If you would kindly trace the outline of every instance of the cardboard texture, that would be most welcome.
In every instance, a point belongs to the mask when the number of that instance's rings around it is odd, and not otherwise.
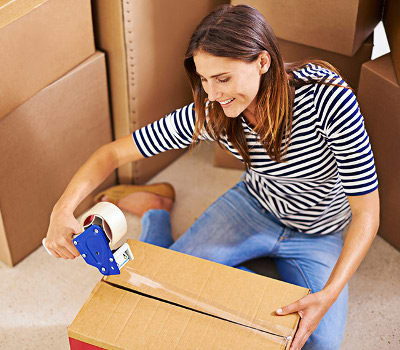
[[[20,0],[15,1],[11,0],[0,0],[0,29],[30,12],[37,7],[48,1],[49,0],[36,0],[24,1]]]
[[[139,241],[128,240],[134,259],[126,264],[120,275],[108,276],[98,283],[82,308],[68,329],[70,339],[71,349],[79,349],[73,345],[77,341],[108,349],[277,349],[288,349],[298,325],[299,317],[295,314],[279,317],[274,312],[277,308],[300,299],[309,293],[308,289],[230,267]]]
[[[8,1],[0,1],[0,46],[2,50],[0,57],[0,94],[1,98],[0,111],[0,119],[16,108],[39,91],[62,76],[94,53],[94,43],[90,0],[35,0],[31,1],[21,0]]]
[[[93,4],[96,42],[97,46],[107,53],[114,128],[114,135],[116,139],[129,135],[132,131],[160,118],[178,108],[192,102],[192,94],[183,66],[184,55],[192,33],[198,24],[215,6],[229,1],[217,0],[198,1],[192,0],[164,1],[160,0],[148,1],[94,0]],[[184,152],[180,150],[166,153],[122,167],[117,171],[120,183],[144,183]]]
[[[399,186],[400,160],[398,155],[400,146],[399,134],[400,126],[400,87],[397,82],[390,54],[378,58],[362,65],[358,94],[358,99],[361,111],[365,119],[365,124],[367,129],[374,154],[379,183],[380,203],[380,221],[379,234],[400,251],[400,236],[397,231],[400,224],[400,207],[398,203],[400,194]]]
[[[347,56],[328,51],[315,48],[279,39],[278,38],[281,53],[285,62],[293,62],[309,58],[325,60],[337,68],[345,80],[353,89],[357,90],[362,64],[370,60],[371,58],[373,47],[373,33],[363,44],[353,57]]]
[[[104,54],[96,53],[76,68],[38,93],[0,121],[0,143],[1,155],[0,180],[0,208],[3,224],[0,223],[0,260],[11,266],[17,263],[39,246],[47,231],[52,208],[77,170],[95,150],[112,139],[111,133]],[[90,196],[77,210],[76,214],[82,213],[93,202]],[[114,173],[103,183],[102,188],[115,184]]]
[[[232,0],[231,4],[248,4],[258,9],[264,16],[271,26],[276,36],[284,40],[318,48],[349,56],[353,56],[359,49],[363,43],[371,34],[381,19],[383,0],[357,0],[351,1],[345,0],[331,1],[309,0]]]
[[[391,52],[391,56],[397,77],[397,82],[400,83],[400,21],[400,0],[385,0],[385,5],[383,17],[383,21],[385,30],[389,44]]]
[[[214,162],[214,166],[219,167],[234,169],[245,170],[245,167],[243,163],[229,152],[223,149],[222,149],[217,145],[215,145]]]

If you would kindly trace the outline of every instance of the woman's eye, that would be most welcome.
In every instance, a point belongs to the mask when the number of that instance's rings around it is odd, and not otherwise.
[[[225,83],[229,81],[230,79],[231,78],[227,78],[223,79],[218,79],[217,81],[221,83]]]
[[[229,81],[230,80],[229,76],[228,78],[222,79],[216,79],[218,83],[225,83]],[[200,80],[202,83],[206,83],[208,81],[204,78],[200,78]]]

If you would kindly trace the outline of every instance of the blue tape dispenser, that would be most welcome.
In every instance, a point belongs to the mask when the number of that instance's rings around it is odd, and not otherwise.
[[[87,212],[82,217],[81,223],[84,229],[82,233],[73,237],[73,242],[77,249],[81,254],[86,263],[95,267],[104,275],[114,275],[119,274],[121,269],[128,261],[133,260],[133,256],[129,245],[125,243],[117,249],[115,247],[125,235],[127,231],[127,226],[126,219],[122,211],[118,207],[111,203],[107,202],[99,202]],[[45,248],[50,255],[51,253],[46,247],[44,238],[42,242]]]

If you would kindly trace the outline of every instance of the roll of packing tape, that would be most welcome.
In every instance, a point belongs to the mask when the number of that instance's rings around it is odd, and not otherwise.
[[[115,205],[109,202],[99,202],[89,210],[82,215],[81,218],[80,223],[83,227],[85,229],[91,225],[94,224],[101,226],[106,234],[109,241],[110,248],[115,250],[115,244],[123,238],[127,231],[127,224],[126,219],[122,211]]]

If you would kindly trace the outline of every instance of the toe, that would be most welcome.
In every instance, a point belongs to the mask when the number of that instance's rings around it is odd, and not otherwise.
[[[108,196],[106,195],[104,195],[100,197],[99,201],[104,202],[109,202],[110,201]]]

